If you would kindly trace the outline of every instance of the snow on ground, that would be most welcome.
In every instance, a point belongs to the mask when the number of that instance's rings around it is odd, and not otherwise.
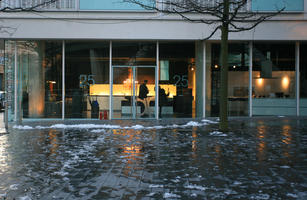
[[[173,193],[164,193],[163,198],[181,198],[181,196]]]
[[[138,130],[159,129],[180,128],[205,126],[209,124],[214,124],[218,122],[204,119],[200,122],[193,121],[187,122],[188,123],[182,125],[174,124],[169,125],[145,126],[138,124],[130,126],[111,125],[109,124],[75,124],[71,125],[61,124],[56,124],[48,126],[34,126],[34,127],[27,125],[21,126],[23,125],[14,125],[13,128],[16,129],[22,130],[41,129],[94,129],[90,131],[92,132],[96,132],[96,133],[105,131],[105,129],[131,129]]]
[[[223,133],[223,132],[218,131],[214,131],[210,133],[208,133],[212,136],[217,136],[224,137],[228,135]]]
[[[194,189],[204,191],[208,188],[206,188],[202,186],[196,185],[188,185],[186,186],[185,187],[185,188],[190,189]]]

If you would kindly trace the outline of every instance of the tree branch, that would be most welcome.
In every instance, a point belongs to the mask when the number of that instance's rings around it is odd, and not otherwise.
[[[38,11],[37,9],[41,7],[49,5],[54,3],[58,1],[59,0],[47,0],[41,3],[36,4],[29,7],[21,7],[23,6],[17,7],[12,7],[8,5],[0,9],[0,12],[25,12],[34,11]]]

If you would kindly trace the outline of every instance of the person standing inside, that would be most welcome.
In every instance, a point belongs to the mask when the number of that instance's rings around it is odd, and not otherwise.
[[[149,104],[147,97],[147,93],[148,95],[149,91],[147,87],[147,82],[149,81],[145,80],[144,81],[140,86],[139,89],[139,98],[143,101],[144,105],[144,109],[142,106],[141,109],[141,116],[148,116],[148,109],[149,105],[148,102]]]
[[[162,115],[162,107],[167,105],[168,99],[167,99],[169,95],[169,92],[166,94],[165,90],[159,86],[159,116],[161,119]]]

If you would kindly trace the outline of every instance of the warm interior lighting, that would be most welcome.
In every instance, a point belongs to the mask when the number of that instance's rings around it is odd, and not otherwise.
[[[262,78],[258,78],[257,81],[258,86],[262,86],[263,84],[263,79]]]
[[[127,87],[127,85],[131,86],[131,82],[130,84],[113,84],[113,96],[131,96],[133,91],[132,92],[132,87]],[[96,84],[90,86],[90,95],[101,95],[108,96],[110,95],[110,91],[109,84]],[[171,84],[160,84],[161,88],[163,88],[167,94],[169,91],[169,97],[172,98],[174,97],[172,96],[176,96],[176,86]],[[153,84],[147,84],[147,86],[149,90],[149,92],[148,96],[155,96],[155,85]],[[136,96],[138,96],[139,85],[136,81]]]
[[[218,67],[218,65],[216,65],[213,67],[217,69]]]
[[[233,68],[235,69],[236,67],[234,64]]]
[[[289,78],[287,77],[283,77],[282,81],[282,85],[283,89],[288,89],[289,85]]]

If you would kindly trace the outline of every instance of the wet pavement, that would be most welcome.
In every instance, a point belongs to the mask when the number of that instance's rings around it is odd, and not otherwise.
[[[30,123],[10,129],[9,134],[0,134],[0,199],[19,199],[23,200],[36,199],[169,199],[253,199],[261,200],[274,199],[307,199],[307,120],[291,118],[255,118],[251,119],[234,119],[230,121],[230,131],[226,133],[218,132],[218,125],[213,121],[200,120],[126,121],[98,121],[94,124],[77,124],[71,121],[65,125],[60,122],[36,123]]]

